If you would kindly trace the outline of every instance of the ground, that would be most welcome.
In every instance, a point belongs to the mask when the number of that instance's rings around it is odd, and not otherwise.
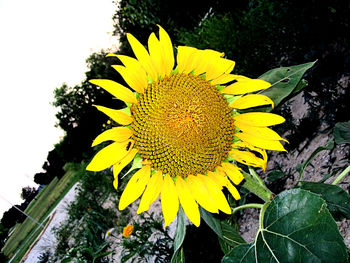
[[[32,248],[26,258],[23,262],[26,263],[32,263],[37,262],[40,255],[45,251],[49,250],[53,253],[57,244],[56,238],[54,234],[51,230],[55,227],[59,226],[67,217],[67,208],[68,204],[74,200],[76,192],[75,190],[78,185],[77,182],[70,190],[51,213],[49,216],[54,213],[55,213],[52,219],[47,227],[41,237]]]

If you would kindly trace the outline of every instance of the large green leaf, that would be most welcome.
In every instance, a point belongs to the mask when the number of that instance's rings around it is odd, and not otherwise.
[[[171,259],[171,263],[181,263],[185,262],[183,250],[182,246],[186,233],[186,217],[184,212],[182,208],[180,206],[179,211],[177,217],[177,226],[175,235],[174,240],[174,253]]]
[[[337,144],[350,143],[350,121],[346,122],[341,122],[336,124],[334,128],[334,137],[335,141]]]
[[[259,93],[267,96],[273,100],[276,107],[285,99],[291,94],[295,94],[305,87],[308,84],[304,81],[300,81],[302,77],[308,69],[309,69],[314,65],[316,61],[315,62],[311,62],[303,64],[293,66],[289,67],[282,67],[273,69],[265,73],[258,78],[262,79],[271,83],[272,85],[270,88]],[[271,108],[268,109],[271,110]]]
[[[348,256],[346,247],[335,222],[328,210],[325,202],[319,195],[300,189],[293,189],[281,193],[270,203],[266,205],[266,211],[262,210],[260,226],[255,242],[248,244],[240,245],[234,248],[223,258],[222,263],[248,263],[257,262],[261,263],[286,262],[298,262],[302,263],[315,262],[337,262],[341,263],[348,262]]]
[[[340,187],[336,185],[332,185],[328,184],[311,182],[302,181],[300,184],[300,188],[307,190],[320,195],[326,201],[328,209],[336,220],[342,220],[345,216],[345,218],[350,219],[350,195],[344,190]]]

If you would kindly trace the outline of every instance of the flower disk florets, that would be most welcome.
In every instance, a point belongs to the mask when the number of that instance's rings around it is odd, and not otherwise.
[[[191,174],[204,174],[208,171],[213,171],[222,161],[228,157],[228,153],[232,146],[235,130],[233,123],[232,110],[223,96],[214,86],[199,76],[175,73],[149,85],[144,92],[138,99],[138,103],[132,108],[132,115],[135,121],[131,125],[135,146],[143,158],[151,162],[153,168],[169,174],[174,177],[179,176],[185,177]]]

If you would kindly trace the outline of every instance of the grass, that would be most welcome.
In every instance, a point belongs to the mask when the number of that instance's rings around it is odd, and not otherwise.
[[[50,184],[43,188],[36,198],[30,204],[25,211],[28,214],[36,220],[41,223],[46,219],[49,214],[77,181],[79,180],[79,176],[76,170],[72,169],[68,169],[64,176],[59,181],[56,177]],[[41,228],[34,222],[27,218],[23,223],[18,225],[6,243],[3,249],[3,253],[8,257],[16,254],[16,255],[12,262],[18,262],[41,231]]]

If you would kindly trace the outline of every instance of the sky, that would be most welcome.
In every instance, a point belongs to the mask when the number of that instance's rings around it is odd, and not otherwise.
[[[23,202],[20,196],[22,187],[29,186],[39,187],[33,181],[35,173],[41,172],[48,153],[64,134],[62,130],[55,127],[56,120],[55,115],[56,109],[52,106],[54,89],[61,86],[63,82],[71,86],[81,82],[87,69],[85,61],[92,52],[117,46],[117,39],[111,35],[113,28],[112,16],[117,6],[110,0],[0,0],[0,131],[0,219],[4,211],[8,210],[11,206],[7,201],[13,204],[19,204]]]

